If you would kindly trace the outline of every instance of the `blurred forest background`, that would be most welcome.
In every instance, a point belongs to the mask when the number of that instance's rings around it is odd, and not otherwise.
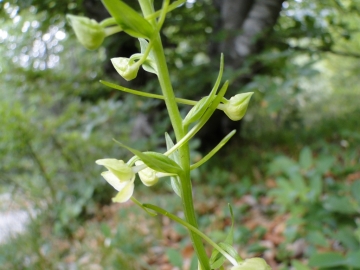
[[[236,93],[254,91],[247,115],[241,122],[229,122],[220,111],[192,144],[192,156],[196,161],[233,128],[239,131],[223,150],[193,175],[196,205],[200,226],[216,241],[223,240],[231,224],[227,203],[231,203],[235,212],[235,243],[242,257],[262,256],[276,269],[360,269],[360,0],[329,0],[325,1],[291,0],[236,1],[226,0],[191,0],[169,14],[162,31],[172,81],[178,97],[199,99],[208,92],[216,78],[221,51],[225,54],[225,78],[231,81],[228,98]],[[100,21],[108,16],[100,1],[90,0],[10,0],[0,0],[0,161],[0,220],[10,220],[15,213],[13,229],[22,230],[21,223],[27,224],[27,229],[20,234],[11,236],[4,230],[0,244],[0,269],[196,269],[192,249],[184,229],[163,217],[151,218],[131,203],[123,205],[110,204],[115,191],[99,176],[102,169],[93,162],[97,159],[111,157],[126,159],[131,155],[113,143],[114,138],[141,150],[165,149],[163,134],[170,129],[162,101],[143,99],[118,92],[99,83],[100,79],[147,92],[160,93],[156,77],[143,71],[132,83],[123,81],[110,64],[111,57],[128,57],[139,50],[139,42],[122,33],[107,38],[101,48],[90,52],[81,47],[65,19],[67,13],[87,16]],[[136,192],[141,201],[155,203],[179,214],[179,201],[165,180],[158,186],[146,191],[139,187]],[[126,1],[138,9],[136,1]],[[181,105],[184,115],[189,108]],[[155,0],[159,9],[162,1]]]

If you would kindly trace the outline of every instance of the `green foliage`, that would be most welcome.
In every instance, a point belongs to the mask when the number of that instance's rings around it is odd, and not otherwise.
[[[358,2],[332,2],[287,1],[272,35],[264,44],[265,50],[247,61],[242,69],[225,73],[224,77],[235,80],[239,75],[251,80],[242,83],[242,91],[255,91],[254,99],[257,105],[251,107],[242,132],[247,143],[232,145],[233,152],[220,152],[220,157],[199,171],[207,181],[203,187],[201,181],[195,182],[209,194],[238,198],[249,193],[257,199],[266,193],[261,181],[267,176],[276,177],[277,187],[270,191],[277,205],[276,212],[290,214],[285,234],[287,242],[276,250],[278,259],[291,264],[297,270],[310,269],[304,263],[294,260],[284,245],[302,237],[307,244],[304,258],[310,258],[310,266],[325,269],[338,269],[358,266],[360,235],[360,226],[355,220],[360,204],[360,180],[344,181],[349,174],[358,172],[359,114],[358,104],[359,60],[347,57],[359,51],[358,18]],[[154,113],[154,108],[163,105],[157,101],[136,100],[132,97],[123,98],[116,92],[108,91],[97,81],[104,78],[103,70],[106,52],[103,47],[97,52],[86,52],[65,32],[63,13],[81,13],[84,1],[32,1],[16,1],[19,11],[13,4],[1,10],[4,15],[0,32],[0,78],[2,85],[0,92],[0,124],[2,129],[0,146],[2,190],[17,186],[15,194],[35,203],[35,209],[41,212],[26,234],[1,247],[0,264],[4,269],[51,269],[66,256],[42,232],[46,223],[48,234],[71,235],[95,214],[98,204],[107,204],[112,191],[99,176],[100,169],[93,162],[100,157],[123,156],[127,153],[112,143],[112,137],[125,142],[132,134],[132,124],[138,113],[151,114],[156,125],[148,140],[138,139],[129,144],[142,150],[160,144],[159,139],[170,124],[162,112]],[[163,30],[171,76],[178,97],[202,96],[202,85],[211,87],[216,76],[217,58],[212,62],[208,47],[216,46],[222,39],[223,33],[216,30],[216,24],[219,14],[210,1],[196,1],[191,8],[178,9],[169,15]],[[102,231],[106,238],[112,238],[110,246],[102,246],[96,253],[104,254],[103,265],[112,269],[140,269],[135,259],[144,250],[140,236],[130,241],[125,235],[137,235],[128,223],[110,232],[114,228],[103,224]],[[251,231],[238,223],[234,235],[237,243],[248,245],[250,236],[261,238],[264,228]],[[250,252],[262,252],[264,247],[256,243],[244,249]],[[150,80],[143,90],[157,92],[157,86]],[[311,145],[302,149],[296,159],[292,158],[298,147],[304,144]],[[335,241],[340,243],[340,251],[331,251],[331,244]],[[176,253],[168,254],[174,265],[179,264]],[[238,212],[245,215],[250,209],[244,204]],[[222,241],[226,236],[219,231],[218,241]],[[255,75],[251,67],[255,64],[258,68]],[[178,180],[173,177],[172,184],[176,186]],[[283,154],[274,159],[275,152]],[[4,7],[9,0],[0,3]],[[270,161],[269,170],[264,169]],[[218,167],[220,161],[225,166]],[[214,63],[214,68],[207,64]],[[128,215],[132,213],[121,210]]]
[[[298,161],[282,156],[275,158],[273,162],[269,164],[269,175],[276,176],[277,186],[268,193],[273,197],[281,212],[286,212],[290,213],[285,233],[288,243],[300,238],[305,238],[308,246],[306,251],[310,259],[309,265],[323,269],[341,266],[355,267],[359,265],[353,260],[358,254],[354,255],[360,248],[360,240],[357,236],[358,226],[355,218],[360,209],[358,194],[360,179],[350,182],[344,180],[340,172],[336,172],[336,150],[332,155],[321,153],[315,157],[309,147],[305,147],[300,151]],[[342,252],[323,253],[315,252],[319,248],[330,249],[333,240],[339,241],[342,247]],[[342,255],[345,250],[347,256]],[[345,151],[345,155],[350,154]],[[346,157],[338,156],[342,159]]]
[[[75,44],[73,39],[66,37],[62,24],[55,25],[46,34],[39,31],[34,23],[39,20],[39,16],[29,12],[13,25],[9,23],[3,26],[11,38],[2,41],[3,45],[0,50],[2,54],[0,78],[2,82],[0,108],[1,117],[0,124],[4,131],[0,145],[2,162],[0,168],[4,184],[10,187],[14,185],[30,200],[35,201],[38,211],[48,211],[48,221],[54,224],[54,232],[59,233],[72,234],[83,220],[93,214],[98,202],[108,203],[111,190],[98,176],[99,170],[93,163],[98,158],[121,154],[121,150],[113,144],[112,137],[126,141],[131,135],[132,124],[129,120],[132,114],[119,114],[119,110],[126,111],[133,106],[131,99],[125,103],[115,96],[109,99],[100,99],[98,93],[103,87],[97,81],[99,76],[103,76],[101,66],[104,60],[104,50],[100,50],[96,53],[87,52]],[[15,35],[15,29],[22,25],[28,25],[24,36]],[[27,46],[29,38],[34,36],[34,47]],[[145,140],[139,139],[138,143],[143,146]],[[9,46],[14,46],[14,50],[8,50]],[[75,82],[73,75],[78,77]]]

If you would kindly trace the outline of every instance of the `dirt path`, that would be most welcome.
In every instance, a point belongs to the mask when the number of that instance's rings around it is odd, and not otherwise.
[[[5,193],[0,195],[0,244],[5,243],[9,238],[25,231],[26,230],[26,226],[30,219],[29,214],[26,210],[18,209],[11,198],[11,193]]]

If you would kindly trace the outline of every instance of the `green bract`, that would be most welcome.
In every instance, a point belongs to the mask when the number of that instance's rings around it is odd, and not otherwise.
[[[267,264],[265,260],[261,258],[250,258],[252,259],[247,259],[238,265],[231,268],[231,270],[271,270],[271,267]]]
[[[67,15],[66,17],[74,30],[76,36],[79,41],[85,48],[90,50],[94,50],[100,47],[104,40],[106,36],[105,29],[99,23],[92,19],[86,17],[71,15]]]
[[[224,111],[225,113],[231,120],[236,121],[241,120],[244,116],[246,112],[250,99],[253,94],[253,92],[248,92],[250,93],[246,93],[238,94],[230,98],[230,100],[226,100],[224,103],[219,105],[218,108]]]
[[[134,10],[123,2],[116,0],[101,0],[111,15],[121,27],[125,32],[134,37],[141,38],[145,38],[149,39],[152,37],[154,30],[150,23],[140,15]]]

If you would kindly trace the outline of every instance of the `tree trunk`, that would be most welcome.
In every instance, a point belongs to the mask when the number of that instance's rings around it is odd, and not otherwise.
[[[223,51],[225,59],[225,65],[228,70],[235,70],[241,68],[246,58],[257,53],[261,52],[263,41],[269,35],[279,16],[284,0],[256,0],[252,1],[228,0],[214,0],[213,2],[219,11],[219,19],[214,28],[223,35],[223,40],[217,44],[211,44],[210,53],[217,57]],[[221,112],[216,112],[209,123],[207,123],[200,135],[202,140],[202,150],[207,150],[215,146],[224,136],[234,129],[241,130],[241,122],[233,122]],[[251,81],[251,77],[256,73],[256,67],[253,66],[250,74],[246,74],[246,79],[240,77],[232,82],[228,91],[227,98],[237,93],[245,83]]]
[[[220,7],[221,27],[225,33],[225,38],[221,43],[219,47],[220,51],[224,52],[227,65],[233,68],[240,68],[246,58],[251,55],[261,51],[261,43],[271,31],[276,22],[282,7],[283,0],[267,0],[245,1],[223,0],[219,6]]]

